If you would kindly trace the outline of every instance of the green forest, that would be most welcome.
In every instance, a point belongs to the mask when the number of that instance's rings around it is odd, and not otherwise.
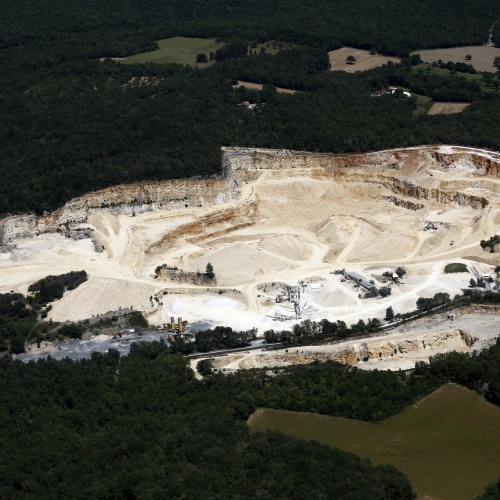
[[[218,174],[221,168],[221,146],[254,146],[345,153],[421,144],[450,143],[500,149],[500,100],[497,92],[483,92],[477,82],[461,77],[412,72],[411,67],[419,61],[405,56],[415,49],[484,43],[500,11],[500,3],[480,0],[472,6],[465,0],[453,2],[422,0],[410,3],[375,3],[367,0],[324,2],[270,2],[229,0],[186,2],[181,1],[128,3],[121,0],[70,2],[27,1],[20,4],[11,0],[2,5],[3,28],[0,35],[0,140],[3,146],[0,161],[0,214],[52,211],[74,196],[112,185],[148,179],[158,180]],[[157,40],[175,36],[212,37],[230,43],[219,55],[220,61],[203,70],[177,64],[118,64],[109,59],[154,50]],[[343,45],[374,50],[381,53],[406,57],[401,65],[392,65],[361,73],[328,72],[328,52]],[[372,99],[370,94],[386,85],[398,85],[435,100],[472,102],[462,114],[446,116],[415,115],[418,100],[395,97]],[[272,40],[283,41],[296,47],[273,55],[262,53],[245,55],[247,46]],[[231,88],[238,79],[267,84],[262,91]],[[251,112],[239,105],[246,100],[259,103],[259,112]],[[273,85],[302,91],[293,95],[277,94]],[[138,84],[136,77],[147,77]]]
[[[280,499],[415,499],[408,477],[391,466],[375,466],[351,454],[316,443],[303,441],[275,432],[251,434],[245,422],[258,406],[317,412],[371,421],[387,418],[449,380],[477,391],[494,404],[500,405],[500,343],[478,354],[449,353],[431,358],[430,363],[418,363],[414,373],[365,371],[331,362],[291,368],[275,377],[262,370],[245,371],[232,375],[213,374],[198,382],[181,354],[171,354],[163,343],[132,345],[130,356],[121,357],[112,349],[106,354],[93,353],[91,360],[69,361],[41,360],[24,364],[7,357],[0,358],[0,419],[0,497],[5,498],[108,498],[125,499],[196,498],[225,499],[273,498]],[[492,484],[482,498],[494,498],[498,488]]]

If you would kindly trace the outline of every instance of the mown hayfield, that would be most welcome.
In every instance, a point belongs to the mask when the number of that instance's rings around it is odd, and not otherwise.
[[[421,499],[426,496],[441,500],[470,500],[482,492],[485,486],[500,477],[500,408],[487,403],[484,399],[468,389],[454,385],[446,385],[394,417],[377,424],[336,417],[308,413],[263,409],[256,412],[249,420],[251,430],[275,430],[304,439],[312,439],[371,459],[374,464],[391,464],[408,474],[415,490]]]
[[[470,105],[470,103],[443,102],[435,102],[432,106],[428,112],[429,115],[446,114],[450,114],[462,112],[464,109]]]
[[[250,82],[242,81],[238,81],[238,83],[232,87],[236,89],[241,86],[243,86],[246,88],[253,90],[261,90],[264,86],[261,84]],[[278,87],[276,87],[276,91],[279,93],[284,93],[293,94],[297,92],[296,90],[289,89]]]
[[[353,73],[357,71],[366,71],[383,65],[390,61],[395,63],[399,63],[400,59],[392,57],[388,57],[377,54],[372,55],[366,50],[357,49],[346,47],[329,52],[329,59],[331,67],[331,71],[336,71],[341,70],[349,73]],[[346,58],[351,55],[357,60],[354,64],[346,64]]]
[[[120,62],[127,64],[152,62],[159,63],[173,63],[188,64],[199,67],[206,67],[212,63],[199,64],[195,62],[196,54],[203,53],[209,55],[212,50],[214,52],[224,44],[220,43],[216,43],[214,39],[193,38],[179,37],[171,38],[157,41],[159,50],[138,54],[128,57]]]
[[[441,60],[445,63],[449,61],[456,62],[463,62],[472,65],[478,71],[492,72],[496,73],[497,69],[493,65],[494,58],[500,55],[500,48],[491,46],[473,46],[438,49],[415,51],[414,54],[420,54],[421,59],[425,62],[430,63]],[[468,61],[465,59],[466,55],[471,55],[472,59]]]

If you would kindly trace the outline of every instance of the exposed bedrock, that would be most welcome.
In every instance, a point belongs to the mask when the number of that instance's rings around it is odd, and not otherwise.
[[[188,206],[216,206],[230,201],[239,197],[234,184],[225,179],[221,180],[208,179],[204,180],[192,180],[186,179],[158,182],[144,182],[126,185],[121,185],[102,190],[89,193],[83,196],[72,200],[59,209],[51,213],[44,213],[43,216],[30,215],[10,216],[0,221],[0,244],[5,244],[10,241],[21,238],[35,236],[41,233],[61,231],[66,232],[71,226],[85,222],[90,214],[98,210],[105,210],[118,214],[131,215],[161,209],[179,209]]]
[[[248,356],[239,363],[239,368],[244,369],[305,364],[317,361],[324,362],[330,360],[339,362],[348,365],[356,365],[360,362],[390,358],[396,355],[427,356],[452,350],[469,351],[478,340],[478,338],[460,329],[452,329],[443,331],[387,340],[376,340],[370,339],[365,342],[355,343],[352,347],[327,349],[320,351],[300,350],[288,352],[279,351],[272,353],[260,354],[253,356]],[[224,358],[219,358],[215,366],[219,368],[227,365],[229,361],[224,362]]]
[[[333,178],[340,182],[371,182],[379,183],[395,194],[419,200],[434,200],[442,204],[450,203],[482,209],[489,203],[484,197],[449,188],[421,185],[418,178],[408,179],[415,174],[433,168],[479,177],[500,175],[500,162],[489,157],[487,153],[464,148],[442,147],[424,147],[420,148],[392,150],[365,154],[339,155],[295,151],[246,148],[225,148],[222,152],[222,178],[173,180],[157,182],[144,182],[116,186],[90,193],[72,200],[56,211],[38,216],[31,214],[4,217],[0,222],[0,245],[16,239],[35,236],[41,233],[60,231],[69,235],[72,226],[85,222],[91,213],[98,210],[106,210],[114,213],[131,215],[159,209],[178,209],[188,207],[215,207],[239,198],[241,186],[258,178],[262,170],[304,169],[307,175]],[[413,211],[419,204],[411,205],[405,201]],[[362,173],[365,168],[372,171]]]
[[[349,365],[355,365],[357,361],[356,353],[353,348],[348,348],[342,350],[327,352],[313,352],[291,353],[279,352],[271,354],[264,354],[248,357],[239,363],[239,369],[247,369],[265,367],[283,366],[305,364],[309,364],[316,360],[321,362],[334,361]]]
[[[425,206],[422,204],[413,202],[409,200],[405,200],[392,195],[383,195],[382,198],[396,205],[410,210],[417,211],[423,209]]]

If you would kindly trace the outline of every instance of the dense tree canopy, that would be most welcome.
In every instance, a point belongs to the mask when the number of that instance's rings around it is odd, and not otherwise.
[[[39,81],[3,92],[2,97],[0,136],[3,147],[0,163],[0,213],[53,210],[70,198],[98,188],[136,180],[178,178],[219,173],[221,168],[221,146],[256,146],[343,153],[431,143],[452,143],[500,149],[500,98],[493,93],[482,93],[476,83],[429,75],[413,75],[406,66],[392,65],[360,74],[324,73],[327,53],[314,49],[299,49],[272,56],[267,54],[247,56],[241,60],[229,59],[202,71],[176,65],[147,65],[127,66],[86,61],[62,64],[41,73]],[[473,101],[471,107],[456,116],[417,116],[413,114],[417,100],[394,97],[371,99],[370,93],[389,84],[407,86],[412,91],[451,101]],[[294,95],[278,94],[268,85],[261,91],[231,88],[238,78],[304,90]],[[251,112],[239,104],[246,100],[266,103],[262,113]],[[134,85],[128,83],[134,76],[148,75],[150,84]]]
[[[312,442],[301,441],[275,432],[251,434],[244,422],[256,407],[253,393],[266,381],[259,372],[226,377],[218,374],[204,381],[196,381],[182,356],[169,354],[162,343],[133,346],[130,355],[120,359],[116,350],[104,355],[94,353],[91,360],[77,362],[47,360],[25,364],[5,358],[0,358],[0,419],[0,495],[4,498],[124,498],[247,499],[256,498],[384,500],[415,499],[406,476],[390,466],[373,466],[351,454]]]
[[[187,2],[181,1],[128,3],[119,0],[70,2],[28,0],[20,4],[11,0],[2,6],[0,102],[0,139],[3,148],[0,163],[0,214],[55,209],[73,196],[119,183],[148,179],[166,179],[220,173],[220,147],[225,145],[287,148],[339,152],[353,152],[400,146],[446,142],[500,149],[500,101],[496,95],[484,96],[475,82],[426,74],[418,75],[397,66],[354,75],[328,73],[327,51],[345,45],[404,55],[417,48],[483,43],[500,10],[498,4],[479,0],[471,10],[469,1],[420,0],[410,3],[337,0],[333,2],[270,2],[230,0]],[[120,65],[98,57],[117,57],[155,49],[155,40],[177,35],[219,38],[232,43],[219,54],[223,60],[202,71],[176,65]],[[414,116],[415,99],[370,99],[370,92],[388,84],[404,86],[438,100],[474,102],[463,114],[452,116]],[[298,47],[276,55],[256,54],[244,56],[247,42],[284,40]],[[294,96],[278,94],[268,85],[260,92],[231,88],[238,78],[305,91]],[[262,113],[253,113],[238,104],[246,100],[266,103]],[[137,76],[150,78],[139,85],[128,83]]]
[[[0,419],[0,496],[7,498],[177,498],[196,499],[203,490],[203,498],[263,498],[415,499],[407,478],[389,465],[374,467],[350,454],[311,442],[307,443],[278,433],[250,434],[244,422],[258,406],[318,412],[367,420],[378,420],[389,417],[446,382],[452,381],[478,391],[494,404],[500,404],[500,345],[476,354],[451,353],[434,357],[429,364],[419,362],[414,374],[357,370],[332,362],[291,368],[274,378],[258,370],[229,375],[214,374],[201,381],[196,380],[181,354],[172,354],[163,343],[133,344],[130,355],[122,358],[113,349],[106,354],[93,353],[91,360],[71,361],[41,360],[25,364],[6,357],[0,358]]]

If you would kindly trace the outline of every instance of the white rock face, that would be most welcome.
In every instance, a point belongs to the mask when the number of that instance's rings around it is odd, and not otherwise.
[[[474,175],[499,177],[500,162],[474,151],[449,147],[424,148],[393,150],[366,154],[348,155],[338,155],[282,150],[238,148],[223,148],[222,166],[224,179],[191,180],[187,179],[156,182],[148,181],[126,185],[120,185],[93,192],[72,200],[56,211],[38,216],[31,214],[7,217],[0,221],[0,244],[6,244],[16,239],[36,236],[41,233],[58,231],[67,232],[75,225],[85,222],[92,212],[103,209],[119,214],[141,213],[161,209],[178,209],[187,206],[214,206],[226,203],[239,198],[239,188],[243,182],[253,180],[260,170],[300,169],[315,170],[333,174],[339,182],[346,175],[345,168],[356,169],[360,181],[381,183],[395,193],[418,199],[434,199],[439,202],[484,208],[488,203],[485,198],[460,192],[422,186],[411,181],[379,174],[376,180],[371,172],[364,180],[358,169],[374,168],[387,170],[395,173],[399,170],[414,172],[423,164],[432,165],[444,170],[453,169],[469,172]]]

